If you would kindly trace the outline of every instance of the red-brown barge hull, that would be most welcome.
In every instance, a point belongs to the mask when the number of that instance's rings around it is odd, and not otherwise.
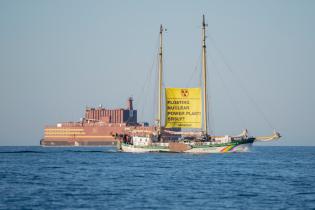
[[[133,101],[130,97],[127,102],[127,109],[120,108],[116,109],[106,109],[101,106],[97,108],[86,108],[84,118],[79,122],[73,122],[59,123],[55,125],[51,126],[46,126],[44,132],[44,137],[39,144],[45,146],[95,146],[110,145],[116,142],[115,138],[115,134],[121,134],[125,132],[125,128],[132,126],[140,126],[137,122],[137,110],[133,110]]]

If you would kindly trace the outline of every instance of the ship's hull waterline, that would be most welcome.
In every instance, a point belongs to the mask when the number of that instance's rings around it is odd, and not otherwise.
[[[180,151],[179,153],[203,154],[220,153],[226,153],[245,152],[249,152],[251,147],[252,147],[252,142],[248,142],[250,143],[238,144],[232,144],[220,146],[208,146],[206,145],[193,147],[184,151]],[[121,146],[120,150],[123,152],[139,153],[160,152],[175,152],[177,151],[173,151],[167,146],[149,146],[143,147],[126,144],[122,143]]]

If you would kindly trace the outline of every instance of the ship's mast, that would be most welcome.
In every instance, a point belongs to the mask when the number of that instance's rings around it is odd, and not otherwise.
[[[203,14],[202,27],[202,66],[203,92],[203,119],[204,133],[207,137],[207,116],[207,79],[206,62],[206,43],[205,41],[206,37],[205,33],[206,27],[205,21],[205,17]]]
[[[159,57],[159,81],[158,98],[158,117],[157,121],[158,125],[158,134],[162,133],[161,132],[162,116],[162,84],[163,66],[163,31],[163,27],[161,24],[160,29],[160,40]]]

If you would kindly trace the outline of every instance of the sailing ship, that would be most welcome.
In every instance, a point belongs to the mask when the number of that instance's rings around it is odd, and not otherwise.
[[[118,150],[125,152],[171,152],[194,153],[216,153],[239,152],[247,152],[255,141],[267,141],[279,139],[281,137],[280,133],[274,131],[272,135],[259,137],[249,136],[246,128],[241,134],[234,136],[227,135],[223,136],[219,136],[209,135],[208,131],[207,106],[207,76],[206,53],[206,27],[205,18],[203,14],[202,25],[202,90],[199,88],[166,88],[166,125],[162,126],[162,84],[163,62],[163,25],[160,26],[159,68],[158,107],[158,116],[156,129],[143,131],[139,130],[130,131],[131,135],[121,135],[117,145]],[[173,128],[202,128],[202,131],[194,131],[188,132],[171,130]]]

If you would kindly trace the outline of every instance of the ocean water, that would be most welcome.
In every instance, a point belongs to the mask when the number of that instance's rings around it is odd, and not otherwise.
[[[15,147],[0,147],[0,209],[173,209],[315,209],[315,147],[257,147],[247,153],[196,155],[171,153],[141,154],[119,153],[112,147],[80,148],[82,147],[69,148]]]

